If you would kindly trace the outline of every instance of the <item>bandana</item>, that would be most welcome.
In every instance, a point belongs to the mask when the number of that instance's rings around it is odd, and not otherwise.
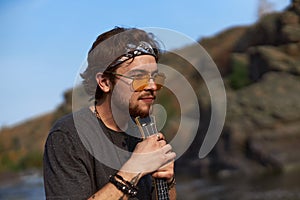
[[[149,55],[154,56],[156,60],[158,59],[157,50],[151,46],[148,42],[142,41],[137,45],[133,44],[127,44],[125,48],[126,53],[120,56],[107,67],[107,69],[110,69],[115,67],[123,63],[128,60],[137,56],[144,55]]]

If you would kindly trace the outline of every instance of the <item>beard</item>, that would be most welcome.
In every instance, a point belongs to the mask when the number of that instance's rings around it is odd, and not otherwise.
[[[140,116],[138,117],[144,118],[148,116],[149,116],[151,108],[150,108],[146,110],[144,110],[140,109],[138,105],[130,105],[129,103],[129,112],[130,116],[134,118]]]
[[[138,117],[144,118],[150,115],[151,114],[152,106],[153,106],[152,104],[144,105],[139,102],[139,101],[141,98],[151,96],[155,98],[153,99],[157,98],[154,96],[156,96],[153,91],[146,91],[148,92],[144,93],[138,97],[135,103],[131,102],[131,100],[129,100],[129,113],[131,117],[135,117],[133,118],[140,116]]]
[[[143,94],[140,94],[140,96],[132,98],[134,93],[133,92],[125,93],[124,92],[121,88],[116,87],[113,91],[112,99],[111,100],[112,104],[112,108],[116,109],[113,109],[113,113],[120,116],[125,121],[124,116],[132,117],[134,118],[140,116],[138,117],[144,118],[148,116],[149,116],[151,109],[152,105],[143,105],[139,102],[140,98],[147,96],[155,96],[154,92],[152,91],[143,92]],[[116,112],[114,112],[114,111],[118,111]]]

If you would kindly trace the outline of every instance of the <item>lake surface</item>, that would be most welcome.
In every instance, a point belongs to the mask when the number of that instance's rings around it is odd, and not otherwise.
[[[300,173],[294,172],[289,174],[281,175],[266,175],[261,177],[255,178],[251,178],[242,176],[233,178],[229,178],[220,180],[209,180],[186,178],[182,178],[177,186],[178,195],[178,199],[199,200],[300,200]]]
[[[252,179],[244,177],[221,179],[223,180],[207,180],[189,177],[182,177],[178,176],[176,185],[178,194],[178,199],[189,200],[300,200],[300,173],[295,173],[297,172],[284,175],[268,176]],[[29,173],[10,180],[1,181],[0,190],[0,200],[45,200],[43,185],[43,180],[40,173]]]
[[[25,175],[21,175],[17,177],[13,176],[11,180],[10,181],[7,177],[5,181],[1,181],[0,190],[0,200],[41,200],[45,199],[45,197],[43,185],[43,179],[40,172],[35,172],[33,173],[29,173]]]

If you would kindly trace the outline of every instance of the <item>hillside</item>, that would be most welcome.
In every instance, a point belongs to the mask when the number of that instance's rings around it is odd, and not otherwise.
[[[199,42],[208,52],[218,66],[226,84],[227,100],[227,116],[225,126],[221,137],[217,145],[207,158],[199,161],[197,154],[210,117],[208,95],[203,84],[193,70],[186,70],[181,73],[191,77],[193,87],[203,88],[198,95],[202,113],[199,131],[195,141],[182,158],[178,160],[177,170],[183,172],[186,168],[196,170],[200,176],[212,173],[222,176],[226,174],[244,174],[251,175],[266,172],[283,172],[300,168],[300,149],[297,148],[300,141],[300,43],[300,1],[294,0],[287,9],[279,13],[273,13],[263,16],[257,23],[247,27],[237,27],[226,30],[210,38],[204,38]],[[41,167],[41,162],[43,147],[48,131],[55,120],[67,113],[71,112],[71,90],[65,92],[65,101],[58,107],[56,111],[25,122],[17,126],[2,129],[0,133],[0,171],[17,170],[34,167]],[[179,69],[185,61],[174,57],[170,54],[164,56],[162,61]],[[190,46],[180,50],[189,52],[194,47]]]
[[[264,16],[255,24],[249,27],[240,27],[227,30],[214,37],[201,40],[200,42],[216,62],[222,73],[226,84],[227,100],[227,115],[224,129],[217,145],[207,158],[203,160],[197,160],[197,153],[208,123],[206,119],[210,116],[206,98],[208,94],[204,91],[200,98],[200,103],[206,112],[202,114],[206,117],[202,123],[197,138],[184,157],[179,160],[179,169],[183,172],[195,170],[204,175],[208,173],[221,176],[225,176],[234,174],[255,175],[267,172],[277,173],[300,169],[300,151],[298,147],[300,140],[300,75],[300,1],[294,1],[287,9],[279,13],[272,13]],[[188,166],[188,170],[182,166]]]

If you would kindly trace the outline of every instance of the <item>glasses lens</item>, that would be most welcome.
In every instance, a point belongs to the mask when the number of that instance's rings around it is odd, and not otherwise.
[[[154,76],[154,81],[157,86],[157,88],[158,90],[162,88],[164,84],[166,77],[163,73],[159,73]]]
[[[132,83],[133,89],[136,91],[140,91],[144,89],[149,83],[150,76],[148,75],[144,75],[144,76],[137,78],[134,79]]]
[[[145,76],[137,78],[134,79],[132,83],[133,89],[136,91],[140,91],[144,89],[149,83],[150,77],[150,75],[145,75]],[[155,75],[154,74],[153,80],[156,85],[157,89],[158,90],[162,88],[164,84],[166,78],[164,74],[163,73],[159,73]]]

